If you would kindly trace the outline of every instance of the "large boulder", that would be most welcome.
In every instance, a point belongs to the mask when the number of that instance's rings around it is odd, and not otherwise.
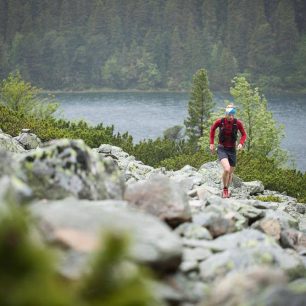
[[[276,305],[280,306],[291,305],[295,305],[300,306],[305,305],[306,292],[305,281],[303,287],[299,285],[299,290],[294,290],[295,288],[287,284],[287,279],[284,273],[279,269],[256,266],[243,272],[235,273],[215,282],[208,294],[200,305],[203,306],[226,306],[246,305],[250,306],[265,305]]]
[[[245,230],[217,238],[215,241],[206,241],[206,245],[216,248],[219,244],[219,250],[223,249],[224,251],[214,254],[200,264],[201,277],[205,281],[210,281],[221,278],[230,273],[241,271],[259,265],[282,268],[290,278],[295,279],[305,275],[306,271],[305,265],[302,259],[295,251],[285,250],[280,247],[274,239],[258,231],[250,229],[245,229]]]
[[[167,177],[162,175],[156,175],[145,181],[141,181],[128,185],[124,195],[124,199],[134,206],[146,212],[154,215],[167,222],[170,226],[174,227],[181,223],[191,220],[191,214],[189,205],[187,195],[178,184],[171,180]]]
[[[6,151],[17,153],[24,152],[25,150],[19,142],[11,136],[2,132],[0,132],[0,149]]]
[[[125,236],[130,240],[129,257],[138,262],[147,264],[152,267],[157,271],[165,273],[171,271],[175,271],[181,262],[182,252],[182,246],[179,238],[176,234],[172,232],[168,226],[154,217],[135,210],[128,206],[126,202],[117,200],[93,201],[79,200],[70,198],[59,201],[40,201],[30,206],[30,210],[32,214],[36,219],[41,233],[44,240],[62,250],[63,254],[60,270],[63,275],[69,278],[78,278],[88,267],[88,262],[90,255],[94,253],[103,241],[103,234],[110,232]]]
[[[35,196],[39,198],[56,199],[60,199],[69,195],[73,195],[78,198],[95,200],[102,199],[122,199],[124,188],[124,181],[116,165],[111,161],[106,159],[102,159],[97,153],[92,151],[82,140],[75,140],[61,139],[63,140],[52,141],[44,147],[25,154],[20,157],[20,176],[32,189]]]

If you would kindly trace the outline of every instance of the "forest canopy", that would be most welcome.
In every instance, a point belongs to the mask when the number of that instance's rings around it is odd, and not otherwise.
[[[302,90],[306,83],[306,2],[302,0],[169,0],[52,0],[0,0],[0,78],[4,78],[12,71],[19,70],[23,78],[37,86],[47,89],[72,89],[105,88],[126,89],[130,88],[147,89],[163,88],[172,89],[188,89],[194,73],[200,68],[205,67],[208,72],[212,89],[228,89],[233,75],[242,74],[259,87],[274,90]]]

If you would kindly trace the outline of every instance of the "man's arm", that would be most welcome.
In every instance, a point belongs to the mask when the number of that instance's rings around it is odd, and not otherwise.
[[[242,145],[243,145],[246,140],[247,136],[247,135],[244,129],[243,125],[241,121],[237,121],[237,125],[239,130],[241,134],[241,138],[239,143]]]
[[[215,129],[216,131],[217,127],[219,127],[221,123],[221,119],[217,119],[219,120],[216,120],[214,124],[211,126],[210,133],[210,149],[212,154],[216,153],[215,152],[214,141],[215,133]]]
[[[220,126],[221,122],[221,119],[217,119],[211,127],[210,132],[210,144],[214,144],[215,133],[216,129]]]

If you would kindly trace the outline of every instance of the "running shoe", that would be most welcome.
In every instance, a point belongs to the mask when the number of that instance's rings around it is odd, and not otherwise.
[[[224,188],[223,191],[222,197],[224,198],[228,198],[229,196],[228,188]]]

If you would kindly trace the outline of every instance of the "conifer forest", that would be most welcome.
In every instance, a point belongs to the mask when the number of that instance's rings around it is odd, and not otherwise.
[[[138,89],[142,90],[159,89],[182,90],[190,87],[192,76],[198,69],[204,67],[208,72],[210,84],[214,90],[228,89],[232,78],[240,73],[262,88],[276,90],[303,91],[306,83],[306,0],[98,0],[0,0],[0,78],[5,78],[10,72],[18,70],[26,80],[41,88],[53,90],[77,90],[107,88],[118,89]]]

